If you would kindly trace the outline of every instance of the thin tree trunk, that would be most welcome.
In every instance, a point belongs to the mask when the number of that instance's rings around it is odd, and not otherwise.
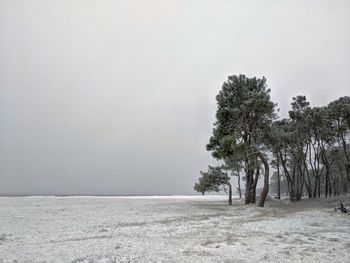
[[[346,185],[346,189],[345,193],[347,194],[349,190],[350,184],[350,160],[347,160],[347,164],[345,166],[346,176],[346,180],[347,184]]]
[[[281,199],[281,191],[280,180],[280,176],[279,161],[279,157],[277,153],[277,198],[280,199]]]
[[[326,199],[328,197],[329,181],[329,168],[327,163],[326,167],[326,171],[325,186],[325,195]]]
[[[318,181],[317,177],[315,177],[315,182],[313,194],[313,198],[316,198],[317,193],[317,189]]]
[[[231,184],[227,185],[229,186],[229,205],[232,205],[232,188]]]
[[[304,179],[304,174],[302,170],[303,166],[302,168],[303,161],[302,163],[302,157],[300,156],[298,156],[298,165],[297,169],[298,183],[297,190],[298,188],[297,195],[297,201],[300,201],[303,193]]]
[[[242,196],[241,189],[240,180],[241,180],[240,176],[240,172],[238,170],[238,188],[237,189],[239,193],[239,197],[241,200]]]
[[[306,171],[308,178],[308,184],[305,178],[304,179],[304,183],[306,188],[306,192],[308,196],[308,198],[312,198],[312,194],[311,185],[309,173],[308,172],[306,167]]]

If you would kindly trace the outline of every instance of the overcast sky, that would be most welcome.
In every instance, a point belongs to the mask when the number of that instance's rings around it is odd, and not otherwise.
[[[272,91],[272,99],[279,104],[280,114],[286,116],[292,96],[305,94],[313,105],[324,105],[338,97],[350,94],[350,0],[311,1],[185,0],[78,0],[36,1],[0,0],[0,194],[32,193],[37,194],[191,194],[200,170],[204,170],[213,160],[205,148],[211,132],[216,109],[215,96],[228,75],[244,73],[248,76],[265,76]]]

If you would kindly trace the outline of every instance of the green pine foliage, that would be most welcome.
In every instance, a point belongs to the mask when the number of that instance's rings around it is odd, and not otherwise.
[[[207,192],[216,192],[229,185],[230,175],[236,175],[242,173],[242,178],[245,178],[245,204],[255,203],[257,182],[262,173],[264,177],[264,185],[258,205],[263,207],[269,187],[269,168],[271,163],[274,170],[272,184],[279,197],[281,193],[287,194],[291,201],[298,201],[304,196],[315,197],[345,194],[350,192],[350,97],[344,96],[321,107],[312,107],[305,96],[295,96],[292,100],[288,119],[277,119],[275,103],[271,101],[265,78],[249,78],[244,75],[228,76],[216,98],[217,104],[216,119],[212,134],[206,147],[212,154],[214,158],[223,162],[223,166],[209,167],[207,172],[201,172],[201,176],[195,186],[195,190],[202,193]],[[226,171],[231,171],[229,175]]]

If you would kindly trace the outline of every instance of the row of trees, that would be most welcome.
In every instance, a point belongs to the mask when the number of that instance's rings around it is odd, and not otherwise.
[[[349,151],[350,127],[350,97],[342,97],[323,107],[311,107],[305,96],[293,97],[288,119],[277,119],[276,104],[271,101],[265,78],[249,78],[243,75],[229,76],[216,98],[218,107],[212,135],[207,146],[207,150],[212,152],[213,157],[221,161],[222,165],[214,167],[209,167],[208,171],[202,173],[194,188],[199,192],[219,191],[228,188],[232,204],[230,176],[237,176],[240,183],[241,173],[245,182],[245,204],[255,203],[258,180],[263,175],[263,186],[257,206],[263,207],[269,190],[270,165],[275,171],[272,184],[277,194],[277,198],[281,198],[281,188],[284,188],[291,201],[299,201],[304,194],[310,197],[320,197],[322,193],[326,196],[344,194],[350,192],[350,155]],[[238,191],[242,192],[239,184]]]

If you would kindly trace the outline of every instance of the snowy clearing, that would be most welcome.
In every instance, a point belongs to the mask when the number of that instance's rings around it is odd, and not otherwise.
[[[304,200],[297,204],[293,204],[286,201],[269,200],[264,208],[242,205],[238,199],[234,199],[234,205],[229,207],[225,196],[173,196],[169,197],[0,197],[0,262],[184,262],[338,262],[350,262],[350,215],[333,211],[339,198],[315,200]],[[349,204],[348,196],[345,201]]]

